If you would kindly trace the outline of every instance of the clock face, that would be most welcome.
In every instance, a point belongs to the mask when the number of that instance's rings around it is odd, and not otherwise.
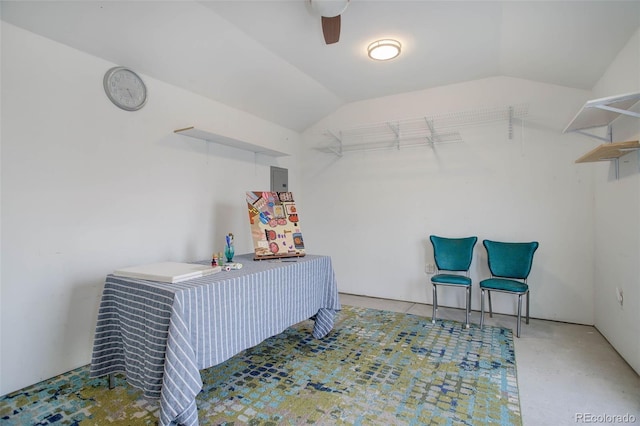
[[[110,100],[118,107],[128,111],[134,111],[143,107],[146,101],[146,87],[140,77],[134,72],[124,67],[114,67],[106,72],[103,82],[105,91]]]

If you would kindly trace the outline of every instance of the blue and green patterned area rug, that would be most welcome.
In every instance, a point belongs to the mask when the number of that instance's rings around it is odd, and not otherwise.
[[[465,330],[460,322],[442,321],[432,324],[429,318],[391,312],[345,306],[338,316],[334,330],[321,341],[311,337],[312,321],[302,322],[219,365],[202,371],[204,387],[197,400],[201,425],[477,425],[482,424],[521,425],[521,420],[512,330],[487,326],[481,331],[477,325]],[[116,389],[108,390],[105,378],[89,379],[87,366],[0,398],[0,424],[5,425],[153,425],[157,423],[158,406],[156,400],[148,400],[119,377]]]

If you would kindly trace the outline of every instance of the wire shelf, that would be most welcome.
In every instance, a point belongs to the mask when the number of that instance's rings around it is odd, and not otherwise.
[[[464,142],[458,129],[505,121],[508,125],[508,138],[513,138],[513,119],[523,119],[528,113],[528,104],[517,104],[519,105],[486,108],[407,119],[361,125],[347,128],[336,131],[326,130],[322,135],[325,140],[316,150],[323,152],[341,155],[346,152],[377,150],[395,148],[397,149],[446,143]]]

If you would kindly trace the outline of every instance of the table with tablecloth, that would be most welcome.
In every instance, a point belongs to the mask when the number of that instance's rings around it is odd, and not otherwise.
[[[147,397],[160,398],[160,425],[181,424],[192,426],[198,424],[196,397],[203,386],[199,370],[221,363],[238,353],[282,332],[288,327],[311,317],[315,319],[313,337],[322,338],[332,330],[336,311],[340,309],[337,287],[330,257],[317,255],[268,261],[253,261],[253,254],[236,256],[234,261],[242,263],[243,269],[226,271],[178,283],[166,283],[107,275],[98,314],[90,372],[92,378],[123,372],[129,384],[142,390]]]

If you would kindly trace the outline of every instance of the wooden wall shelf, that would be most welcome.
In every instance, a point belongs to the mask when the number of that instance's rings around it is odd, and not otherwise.
[[[585,154],[574,162],[576,163],[582,163],[614,160],[632,151],[636,151],[640,149],[640,141],[626,141],[628,142],[606,143],[599,146]]]
[[[228,146],[261,154],[277,157],[288,156],[289,154],[251,143],[224,136],[195,128],[192,126],[190,127],[174,130],[174,133],[183,135],[209,142],[217,143]]]

